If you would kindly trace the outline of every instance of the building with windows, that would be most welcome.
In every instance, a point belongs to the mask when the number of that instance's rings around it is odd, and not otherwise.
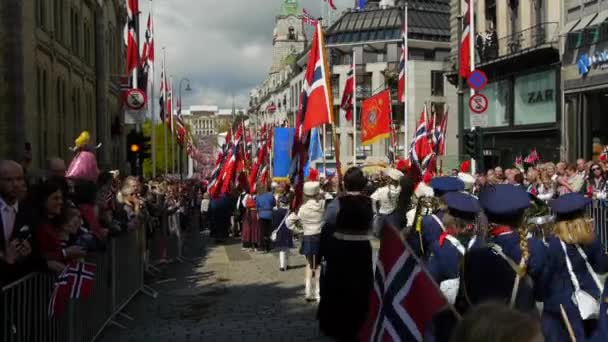
[[[475,5],[475,66],[487,74],[489,81],[486,87],[480,92],[488,98],[489,106],[485,113],[487,117],[487,126],[483,128],[485,138],[484,143],[484,165],[489,168],[496,165],[511,166],[516,156],[528,154],[532,148],[537,148],[542,160],[558,160],[563,151],[560,133],[561,117],[561,100],[559,40],[561,16],[561,1],[545,0],[476,0]],[[456,84],[458,39],[457,40],[459,0],[451,0],[451,10],[452,53],[450,69],[453,83]],[[470,90],[465,88],[464,109],[464,129],[470,128],[471,116],[468,106]]]
[[[608,145],[608,121],[602,109],[608,107],[608,36],[608,1],[604,0],[590,1],[566,0],[564,10],[564,24],[561,31],[562,35],[562,74],[564,94],[564,107],[562,127],[562,134],[565,156],[570,160],[580,157],[588,158],[596,157],[601,153],[603,146]]]
[[[389,154],[390,141],[386,140],[364,147],[360,145],[360,120],[357,119],[357,127],[353,129],[353,123],[347,121],[339,107],[353,55],[357,62],[356,71],[357,117],[360,117],[361,101],[385,89],[390,89],[392,101],[392,120],[395,127],[399,155],[403,157],[415,132],[418,120],[426,102],[430,114],[439,122],[449,109],[451,113],[448,122],[447,149],[445,161],[452,165],[457,161],[456,122],[456,91],[445,82],[445,70],[450,54],[449,0],[408,0],[409,56],[407,84],[408,114],[406,119],[403,104],[398,102],[397,86],[405,1],[368,1],[365,9],[347,10],[327,28],[325,34],[330,66],[334,110],[337,114],[336,132],[340,147],[342,165],[352,164],[355,157],[358,164],[372,160],[386,159]],[[252,92],[250,111],[258,116],[262,122],[282,123],[286,120],[291,126],[295,121],[307,60],[307,51],[303,51],[289,64],[282,69],[283,74],[278,85],[272,86],[265,82]],[[334,145],[331,139],[330,128],[328,125],[322,139],[328,167],[335,165]],[[355,154],[353,136],[356,129],[357,149]]]
[[[119,166],[125,158],[125,150],[121,130],[123,120],[122,103],[119,85],[119,77],[124,71],[122,33],[125,17],[124,1],[110,0],[101,2],[94,0],[34,0],[30,1],[0,1],[0,44],[4,51],[0,56],[0,158],[22,158],[26,142],[31,145],[33,168],[40,166],[48,156],[59,156],[69,160],[73,154],[67,149],[82,130],[89,130],[94,140],[104,144],[97,154],[100,167]]]

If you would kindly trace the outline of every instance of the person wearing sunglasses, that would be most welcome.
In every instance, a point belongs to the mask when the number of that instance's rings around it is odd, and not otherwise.
[[[589,175],[588,175],[586,184],[587,196],[593,198],[606,199],[606,178],[602,168],[599,164],[593,163],[591,166]]]

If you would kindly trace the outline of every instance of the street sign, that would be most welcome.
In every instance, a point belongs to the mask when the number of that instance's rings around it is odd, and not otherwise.
[[[483,90],[487,84],[488,80],[486,75],[483,71],[479,70],[473,70],[467,79],[467,82],[470,88],[479,91]]]
[[[138,111],[144,108],[146,104],[146,96],[144,92],[139,89],[135,88],[127,91],[125,99],[126,105],[128,109],[134,111]]]
[[[471,95],[469,102],[469,107],[472,112],[479,114],[483,113],[487,110],[488,106],[488,100],[486,96],[482,94],[476,94],[472,96]]]

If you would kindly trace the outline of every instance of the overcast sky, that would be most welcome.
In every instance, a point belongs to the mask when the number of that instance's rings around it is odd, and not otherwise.
[[[156,53],[157,93],[162,59],[162,47],[166,47],[168,72],[174,76],[176,97],[179,79],[186,77],[191,80],[192,92],[182,91],[183,107],[187,108],[191,105],[216,104],[222,107],[231,107],[233,93],[237,107],[247,107],[249,90],[263,81],[270,68],[272,52],[272,34],[275,22],[275,15],[279,13],[283,0],[154,0],[154,33]],[[315,15],[320,16],[323,0],[299,0],[299,7],[307,9]],[[353,6],[354,0],[334,0],[338,10],[333,13],[335,19],[343,9]],[[141,22],[146,22],[149,5],[147,0],[139,0],[142,13]],[[141,29],[142,33],[145,29],[144,24]]]

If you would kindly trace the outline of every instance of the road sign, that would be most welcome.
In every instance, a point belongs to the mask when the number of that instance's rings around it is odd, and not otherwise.
[[[486,96],[482,94],[476,94],[472,96],[471,95],[469,102],[469,107],[472,112],[479,114],[483,113],[487,110],[488,106],[488,100]]]
[[[127,91],[126,96],[126,105],[128,109],[134,111],[138,111],[144,108],[146,104],[146,96],[144,92],[139,89],[135,88]]]
[[[467,79],[467,84],[468,82],[469,87],[477,91],[480,91],[484,89],[487,84],[488,80],[486,75],[483,71],[479,70],[473,70]]]

